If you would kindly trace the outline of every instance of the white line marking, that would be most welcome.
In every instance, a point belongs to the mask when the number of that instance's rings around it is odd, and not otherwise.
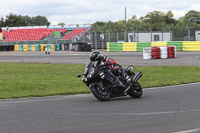
[[[193,129],[191,130],[182,131],[174,132],[172,133],[192,133],[200,131],[200,129]]]
[[[166,86],[158,87],[148,88],[144,88],[144,90],[153,90],[167,88],[178,87],[192,85],[196,85],[200,84],[200,82],[196,82],[196,83],[182,84],[178,85]]]

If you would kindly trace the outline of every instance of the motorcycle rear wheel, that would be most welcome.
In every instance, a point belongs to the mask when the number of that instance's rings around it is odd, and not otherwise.
[[[102,90],[102,89],[97,86],[93,86],[91,89],[92,94],[99,100],[102,101],[108,101],[110,98],[110,93],[107,92]]]
[[[127,94],[133,98],[140,98],[142,96],[143,92],[141,85],[137,82],[133,83],[135,84],[132,84],[131,88],[127,91]]]

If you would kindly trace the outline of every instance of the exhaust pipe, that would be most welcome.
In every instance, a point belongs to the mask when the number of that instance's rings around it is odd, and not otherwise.
[[[140,71],[136,71],[135,75],[133,76],[132,81],[137,82],[142,76],[142,72]]]

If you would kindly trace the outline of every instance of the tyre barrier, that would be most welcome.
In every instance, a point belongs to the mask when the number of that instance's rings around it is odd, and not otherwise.
[[[14,45],[8,45],[6,46],[0,46],[0,51],[14,51]]]
[[[167,47],[168,51],[168,58],[175,58],[175,47],[173,46],[169,46]]]
[[[160,59],[160,55],[161,51],[160,53],[160,47],[152,47],[152,59]]]
[[[161,59],[165,59],[168,58],[168,51],[166,46],[162,46],[164,47],[160,47],[160,57]]]
[[[175,49],[176,51],[176,46],[163,46],[161,47],[147,47],[143,48],[143,59],[158,59],[162,58],[160,59],[174,58],[176,57],[176,53]]]
[[[143,59],[152,59],[152,47],[144,47],[143,50]]]

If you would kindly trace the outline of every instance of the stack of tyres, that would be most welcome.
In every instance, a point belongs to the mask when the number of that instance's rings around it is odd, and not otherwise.
[[[152,47],[144,47],[143,50],[143,59],[152,59]]]
[[[19,45],[14,45],[14,51],[19,51]]]
[[[33,45],[35,44],[31,45],[31,51],[35,51],[35,45]]]
[[[160,59],[160,55],[161,51],[160,53],[160,47],[152,47],[152,58],[155,59]]]
[[[31,45],[27,45],[27,51],[31,51]]]
[[[162,46],[164,47],[160,47],[160,57],[161,59],[165,59],[168,58],[168,51],[166,46]]]
[[[35,44],[35,51],[40,51],[40,44]]]
[[[19,51],[22,52],[23,50],[23,45],[18,45],[19,47]]]
[[[176,46],[174,45],[175,57],[177,57],[176,54],[176,50],[177,52]]]
[[[28,45],[23,45],[23,51],[27,51],[28,49]]]
[[[173,46],[169,46],[167,47],[168,51],[168,58],[175,58],[175,47]]]

